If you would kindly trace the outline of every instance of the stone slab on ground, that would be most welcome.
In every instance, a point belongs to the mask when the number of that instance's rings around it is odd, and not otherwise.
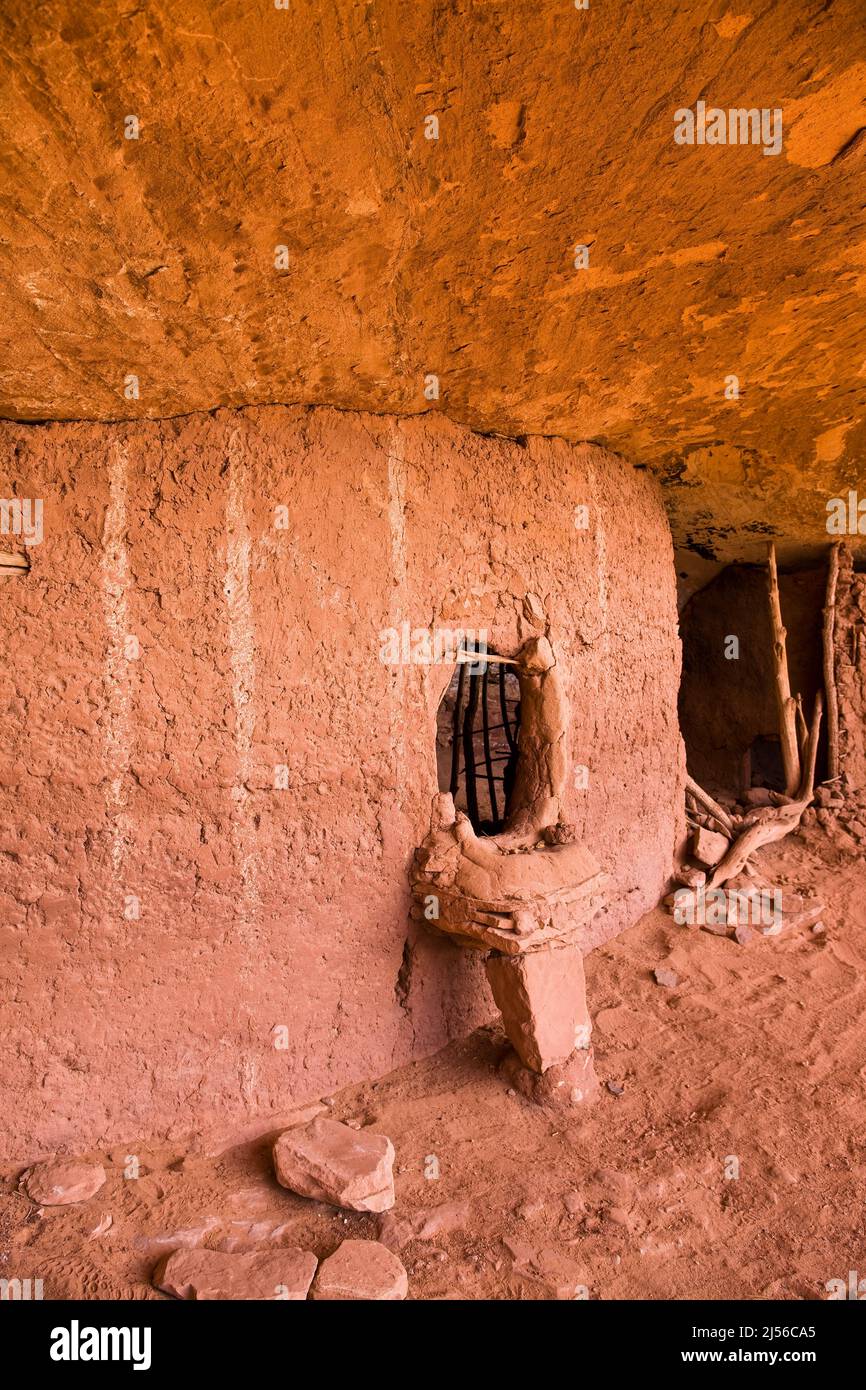
[[[275,1142],[273,1152],[275,1174],[281,1185],[303,1196],[359,1212],[381,1212],[393,1206],[395,1200],[393,1178],[394,1147],[387,1136],[364,1130],[356,1130],[338,1121],[317,1117],[310,1124],[285,1131]]]
[[[232,1301],[271,1300],[302,1301],[306,1298],[317,1268],[316,1255],[295,1247],[285,1247],[274,1251],[233,1254],[207,1250],[178,1250],[163,1258],[153,1271],[152,1280],[155,1287],[180,1299],[202,1301],[223,1300]]]
[[[310,1297],[315,1300],[347,1301],[352,1300],[385,1301],[399,1301],[405,1299],[408,1291],[408,1277],[404,1266],[395,1254],[380,1242],[350,1239],[342,1242],[338,1249],[321,1263]]]
[[[72,1204],[89,1200],[101,1189],[107,1177],[103,1165],[71,1160],[52,1160],[36,1164],[23,1175],[22,1184],[27,1196],[41,1206],[56,1206]]]

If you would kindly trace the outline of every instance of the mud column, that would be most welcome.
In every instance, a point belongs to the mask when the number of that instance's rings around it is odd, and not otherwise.
[[[493,951],[485,961],[486,973],[507,1035],[514,1050],[504,1058],[503,1069],[514,1088],[538,1102],[565,1106],[586,1104],[596,1098],[598,1091],[591,1046],[591,1022],[587,1004],[582,953],[577,945],[548,945],[513,957]]]

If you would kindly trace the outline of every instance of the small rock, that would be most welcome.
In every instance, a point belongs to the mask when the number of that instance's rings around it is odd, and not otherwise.
[[[555,825],[546,827],[542,834],[544,844],[551,845],[573,844],[577,839],[577,833],[576,828],[572,823],[560,822]]]
[[[592,1103],[598,1096],[598,1082],[595,1074],[592,1049],[577,1048],[563,1063],[550,1066],[541,1074],[524,1066],[515,1051],[510,1048],[500,1064],[501,1073],[524,1098],[548,1111],[572,1110]]]
[[[729,926],[726,920],[722,922],[707,922],[703,924],[703,930],[719,936],[727,936],[729,932]]]
[[[631,1220],[628,1211],[620,1207],[612,1207],[607,1210],[607,1219],[616,1225],[627,1227],[631,1226]]]
[[[313,1253],[292,1247],[283,1247],[275,1251],[232,1254],[206,1250],[178,1250],[162,1259],[153,1272],[152,1281],[155,1287],[179,1299],[202,1301],[227,1300],[234,1301],[267,1300],[301,1301],[305,1299],[316,1271],[317,1261]]]
[[[31,1200],[41,1206],[61,1206],[89,1200],[100,1190],[107,1178],[102,1164],[92,1164],[71,1160],[54,1160],[36,1164],[23,1175],[22,1181],[24,1189]]]
[[[543,1199],[536,1199],[523,1202],[518,1205],[515,1211],[515,1215],[521,1220],[527,1222],[533,1222],[543,1215],[545,1210],[545,1203]]]
[[[826,930],[825,924],[819,920],[813,924],[811,929],[813,934],[820,934],[825,932]]]
[[[246,1252],[257,1249],[265,1242],[275,1242],[281,1240],[292,1228],[289,1223],[277,1223],[269,1221],[232,1221],[232,1232],[220,1241],[215,1248],[225,1253]]]
[[[634,1205],[636,1194],[635,1182],[629,1174],[613,1168],[602,1168],[593,1173],[587,1181],[587,1192],[590,1197],[608,1202],[611,1206],[623,1208],[627,1211]]]
[[[774,937],[781,934],[785,925],[784,918],[767,926],[762,926],[760,929],[761,935],[765,937]]]
[[[724,886],[725,892],[729,894],[734,891],[747,893],[754,892],[757,886],[755,879],[749,875],[743,872],[727,880]]]
[[[406,1270],[399,1258],[378,1241],[344,1240],[337,1251],[321,1263],[311,1294],[313,1300],[345,1301],[354,1300],[379,1301],[402,1301],[408,1293],[408,1278]]]
[[[432,1209],[423,1209],[418,1215],[415,1224],[417,1238],[425,1241],[434,1239],[442,1235],[465,1229],[471,1220],[472,1204],[467,1201],[453,1201],[440,1204]]]
[[[453,1201],[440,1204],[432,1208],[422,1208],[411,1216],[405,1214],[397,1215],[390,1211],[380,1215],[378,1223],[379,1241],[393,1251],[401,1249],[412,1240],[430,1241],[457,1230],[465,1229],[471,1219],[471,1204],[467,1201]]]
[[[715,867],[723,858],[729,847],[729,841],[723,834],[700,827],[693,832],[691,844],[691,853],[693,858],[706,867]]]
[[[697,891],[681,885],[674,893],[666,896],[663,900],[663,904],[679,924],[689,927],[699,926],[697,908],[699,899]]]
[[[607,1081],[606,1084],[608,1091],[615,1096],[621,1096],[624,1092],[624,1086],[614,1081]]]
[[[585,1209],[585,1201],[581,1192],[574,1191],[565,1194],[563,1201],[566,1211],[571,1215],[575,1215],[582,1214]]]
[[[762,787],[751,787],[746,793],[743,799],[744,803],[753,807],[767,807],[773,804],[769,789]]]
[[[682,886],[694,889],[698,889],[706,884],[706,874],[704,870],[690,864],[684,864],[675,871],[673,877],[675,882]]]
[[[656,966],[653,973],[656,983],[667,988],[675,988],[679,983],[679,977],[673,969],[663,966]]]
[[[815,899],[810,900],[798,895],[785,893],[783,904],[783,923],[785,928],[789,930],[801,930],[806,927],[810,927],[821,918],[826,906],[823,902]]]
[[[147,1257],[153,1257],[175,1251],[180,1247],[187,1249],[193,1249],[199,1246],[204,1238],[222,1224],[216,1216],[207,1216],[198,1226],[150,1235],[138,1235],[133,1238],[132,1244],[134,1249]]]
[[[746,923],[737,923],[734,932],[734,938],[740,945],[745,945],[752,940],[755,934],[751,926]]]
[[[380,1242],[392,1251],[398,1251],[415,1238],[415,1230],[413,1221],[409,1217],[388,1211],[380,1215],[378,1223],[378,1233]]]
[[[825,808],[821,808],[816,811],[816,816],[818,823],[825,827],[832,823],[832,819],[831,812]]]
[[[301,1195],[351,1210],[366,1212],[382,1212],[393,1206],[395,1199],[393,1178],[394,1148],[388,1137],[365,1130],[358,1132],[337,1121],[320,1117],[305,1127],[289,1129],[277,1139],[273,1151],[275,1174],[281,1185]]]

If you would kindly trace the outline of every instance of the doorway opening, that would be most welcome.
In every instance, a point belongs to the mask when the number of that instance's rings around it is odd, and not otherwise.
[[[520,682],[513,666],[494,660],[497,654],[465,647],[438,708],[436,747],[439,791],[451,793],[455,807],[467,815],[477,835],[493,836],[501,833],[509,816],[517,769],[521,706]]]
[[[773,631],[770,618],[765,565],[730,565],[690,597],[681,613],[683,664],[679,704],[680,725],[686,748],[689,774],[724,804],[741,801],[763,804],[764,793],[783,792],[785,784],[779,729]],[[786,657],[792,694],[800,696],[799,730],[805,735],[819,690],[823,689],[822,652],[822,618],[827,572],[822,566],[779,574],[781,612],[787,635]],[[819,784],[826,771],[826,719],[822,721],[815,780]]]

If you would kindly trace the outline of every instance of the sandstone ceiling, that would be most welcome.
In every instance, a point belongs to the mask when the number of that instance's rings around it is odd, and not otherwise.
[[[866,30],[863,0],[671,0],[664,4],[593,0],[585,12],[564,0],[292,0],[281,10],[270,0],[6,0],[0,20],[2,173],[0,414],[22,419],[153,417],[263,402],[314,403],[405,413],[436,408],[479,430],[599,441],[661,476],[678,542],[705,559],[756,558],[767,534],[779,534],[790,557],[826,546],[826,498],[865,484],[866,396]],[[715,107],[782,108],[784,145],[776,158],[754,145],[676,145],[673,112],[702,100]],[[439,401],[424,399],[425,376],[439,376]],[[574,268],[575,245],[589,245],[589,268]],[[123,138],[128,115],[139,118],[139,138]],[[729,375],[740,378],[739,400],[724,396]],[[124,396],[127,376],[139,377],[139,399]],[[439,139],[424,138],[429,116],[438,117]],[[275,268],[275,247],[287,247],[288,268]]]

